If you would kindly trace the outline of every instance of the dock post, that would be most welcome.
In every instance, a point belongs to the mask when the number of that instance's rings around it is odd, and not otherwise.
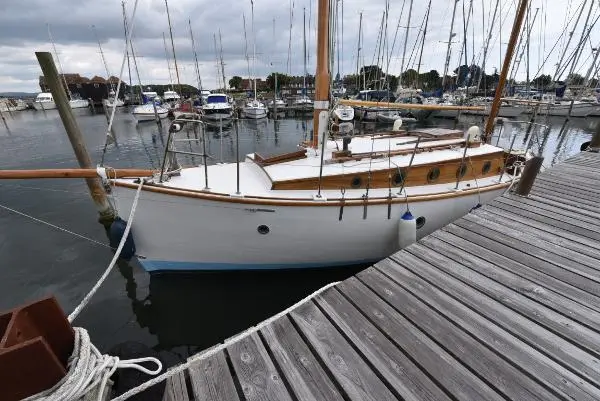
[[[541,156],[534,156],[525,163],[525,167],[523,173],[522,173],[516,188],[515,193],[522,196],[528,196],[534,183],[537,176],[542,166],[544,158]]]
[[[48,85],[52,94],[62,121],[78,162],[81,168],[95,168],[87,150],[80,129],[71,109],[67,95],[59,77],[58,73],[50,52],[36,52],[36,56]],[[117,212],[108,201],[106,194],[102,185],[98,178],[89,178],[85,180],[91,196],[95,204],[99,214],[99,222],[108,228],[117,216]]]
[[[595,152],[599,152],[600,150],[600,126],[599,124],[596,130],[596,131],[592,136],[591,142],[589,143],[588,150]]]
[[[91,111],[94,116],[96,114],[95,105],[92,99],[90,98],[88,98],[88,103]]]

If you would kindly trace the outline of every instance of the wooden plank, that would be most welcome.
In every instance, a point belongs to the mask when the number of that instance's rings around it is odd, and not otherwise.
[[[598,213],[598,205],[590,205],[586,203],[579,201],[575,201],[568,199],[557,197],[553,194],[537,190],[529,194],[529,199],[535,200],[539,202],[544,202],[553,205],[558,206],[562,205],[569,210],[579,210],[580,213],[587,216],[594,217],[600,219],[600,213]]]
[[[528,219],[533,220],[545,225],[558,228],[570,232],[583,238],[587,238],[587,240],[595,242],[600,241],[600,237],[595,239],[596,234],[584,228],[562,221],[562,220],[550,217],[535,211],[523,209],[507,204],[500,202],[496,199],[493,203],[486,206],[492,206],[510,213],[521,216]]]
[[[396,400],[397,398],[379,378],[375,372],[367,365],[362,357],[355,351],[341,334],[318,308],[312,300],[289,312],[291,317],[316,354],[331,373],[342,388],[349,399],[371,401]]]
[[[548,224],[556,225],[560,227],[566,224],[583,229],[579,233],[596,240],[600,240],[600,234],[598,231],[600,227],[574,218],[569,217],[533,206],[509,199],[503,196],[496,199],[494,205],[504,204],[514,208],[518,208],[542,215],[548,219]]]
[[[597,225],[599,220],[596,218],[583,215],[581,213],[572,211],[562,206],[560,207],[554,206],[546,203],[540,202],[524,197],[520,197],[516,195],[506,195],[502,198],[508,199],[519,202],[523,205],[529,205],[545,211],[558,214],[562,216],[568,217],[579,220],[583,222],[586,222],[592,225]]]
[[[412,254],[451,276],[463,282],[494,300],[527,317],[533,322],[574,343],[600,358],[600,333],[573,320],[531,299],[516,291],[510,289],[461,264],[455,263],[451,259],[420,244],[415,244],[407,250]],[[446,245],[442,252],[450,252],[452,248]],[[580,314],[584,309],[579,309]]]
[[[533,321],[525,317],[468,285],[454,278],[407,252],[402,251],[390,257],[393,261],[429,282],[470,308],[476,311],[529,345],[552,358],[556,362],[564,366],[593,383],[600,383],[600,372],[598,368],[600,360],[569,341],[538,325]],[[396,282],[402,279],[395,276],[396,271],[393,267],[384,271],[388,275],[392,275]]]
[[[496,269],[503,269],[547,288],[595,311],[600,312],[600,297],[593,295],[552,276],[529,267],[495,252],[445,231],[438,230],[429,237],[441,240],[449,244],[454,247],[470,253],[494,264]]]
[[[393,285],[380,273],[376,271],[370,271],[367,273],[358,275],[359,279],[373,291],[381,296],[398,311],[402,314],[427,335],[438,343],[457,360],[457,364],[461,363],[477,374],[492,387],[509,399],[546,400],[558,399],[535,381],[533,377],[526,375],[521,371],[450,322],[443,315],[443,311],[436,311],[431,309],[400,288]]]
[[[167,378],[166,382],[165,391],[163,397],[163,401],[189,401],[184,371]]]
[[[292,400],[281,378],[257,334],[258,333],[254,333],[227,347],[227,351],[230,357],[235,373],[243,392],[244,396],[247,401],[286,400]]]
[[[408,400],[451,400],[448,396],[422,370],[382,333],[343,296],[337,291],[330,291],[316,298],[317,303],[336,325],[350,340],[353,344],[369,361],[387,382],[399,399]]]
[[[487,205],[471,213],[494,221],[506,227],[519,231],[525,231],[549,242],[582,254],[600,260],[600,249],[597,249],[597,243],[578,236],[569,232],[531,220],[526,219],[519,216],[494,207],[491,205]]]
[[[590,188],[597,192],[600,187],[599,179],[600,181],[600,170],[596,170],[595,174],[586,174],[580,167],[576,168],[560,169],[561,168],[547,170],[542,174],[540,174],[538,178],[542,178],[551,181],[555,181],[562,185],[574,186],[582,188]]]
[[[573,199],[581,199],[588,202],[594,201],[594,197],[599,196],[591,189],[586,191],[584,186],[575,185],[571,181],[568,185],[562,182],[551,181],[540,175],[540,180],[536,180],[534,188],[542,188],[549,192],[554,193],[563,197],[567,197]]]
[[[427,237],[420,241],[420,245],[438,252],[460,264],[458,270],[463,270],[468,277],[469,272],[461,267],[466,267],[489,279],[494,281],[493,286],[501,293],[502,285],[511,290],[515,293],[541,304],[561,314],[565,317],[573,320],[595,331],[600,333],[600,313],[592,309],[586,307],[563,296],[559,293],[556,293],[534,281],[528,280],[499,268],[493,264],[479,257],[454,247],[447,243],[433,237]],[[466,276],[457,271],[455,277],[460,278]],[[513,295],[508,291],[509,297]],[[600,334],[598,340],[600,344]]]
[[[444,390],[457,400],[498,400],[503,398],[492,388],[473,372],[466,368],[455,360],[446,350],[420,331],[417,327],[380,298],[361,282],[353,277],[341,283],[337,286],[362,312],[371,321],[399,347],[426,371]],[[364,272],[370,272],[372,267]]]
[[[264,340],[290,386],[296,400],[342,400],[343,398],[329,377],[298,333],[286,315],[261,330]]]
[[[568,189],[562,188],[558,190],[557,189],[542,182],[536,182],[533,187],[531,193],[534,194],[543,194],[566,200],[576,204],[577,205],[581,204],[594,208],[591,210],[597,210],[597,202],[592,195],[591,199],[585,196],[587,195],[577,193]]]
[[[524,372],[517,371],[517,376],[526,375],[531,379],[538,380],[543,385],[560,396],[582,400],[587,399],[596,399],[600,390],[543,354],[495,324],[493,320],[489,320],[416,275],[398,265],[390,266],[393,262],[387,259],[377,264],[377,272],[381,274],[381,280],[379,285],[388,291],[377,291],[390,303],[396,302],[393,298],[402,292],[409,293],[433,310],[437,311],[442,314],[455,326],[452,330],[463,331],[473,337],[472,341],[477,341],[486,346],[495,353],[519,368]],[[410,309],[409,305],[398,303],[398,307],[403,311]],[[394,278],[382,272],[394,271]],[[373,280],[373,274],[368,273],[369,280]],[[368,280],[361,276],[361,280]]]
[[[227,363],[224,350],[195,363],[188,369],[195,401],[209,401],[230,400],[235,401],[239,399],[231,373]]]
[[[570,259],[535,246],[525,246],[522,240],[517,237],[506,236],[494,230],[488,229],[487,227],[465,220],[459,220],[453,224],[457,226],[474,232],[498,242],[514,248],[506,255],[512,258],[515,253],[526,253],[539,259],[554,264],[579,275],[586,279],[591,280],[600,284],[600,271],[585,265],[574,263]]]
[[[600,190],[600,185],[596,183],[592,183],[588,181],[584,181],[569,175],[546,174],[544,173],[539,175],[536,179],[536,184],[544,185],[550,189],[559,192],[563,192],[567,193],[572,190],[575,193],[585,195],[596,195]],[[585,190],[590,190],[586,194]]]
[[[512,247],[510,242],[502,243],[490,238],[485,237],[482,232],[476,233],[452,224],[445,227],[440,231],[445,231],[485,248],[489,249],[495,252],[536,270],[541,273],[555,278],[596,296],[600,296],[600,286],[595,282],[585,279],[582,275],[578,274],[559,265],[542,260],[537,257],[522,252],[518,252]]]
[[[520,247],[531,249],[528,245],[535,247],[548,252],[547,257],[552,258],[552,253],[561,258],[566,258],[572,262],[589,267],[596,271],[591,273],[600,280],[600,271],[599,258],[583,254],[577,250],[572,250],[565,246],[570,241],[547,235],[538,235],[532,227],[528,226],[523,226],[516,228],[509,227],[505,222],[502,217],[494,215],[485,215],[492,218],[486,218],[483,214],[477,214],[473,213],[467,215],[462,219],[454,223],[477,232],[479,228],[470,223],[478,224],[490,230],[495,231],[500,235],[508,236],[517,239],[524,244]]]

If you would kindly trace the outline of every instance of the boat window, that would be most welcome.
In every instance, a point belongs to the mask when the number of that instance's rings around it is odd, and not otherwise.
[[[396,186],[400,186],[404,181],[405,175],[403,171],[399,171],[393,176],[392,180],[394,185]]]
[[[259,225],[257,228],[258,233],[265,235],[269,233],[270,231],[269,227],[265,225]]]
[[[418,229],[422,228],[425,224],[426,222],[426,218],[423,216],[421,216],[416,219],[416,228]]]
[[[357,176],[356,176],[352,178],[351,183],[351,187],[353,188],[357,188],[361,187],[362,181],[361,177]]]
[[[457,177],[459,178],[463,178],[465,175],[467,171],[467,165],[464,163],[463,162],[457,170]]]
[[[439,167],[432,167],[429,171],[427,175],[427,181],[430,183],[437,181],[440,175],[440,171]]]
[[[482,174],[488,174],[491,169],[491,161],[485,161],[482,168]]]
[[[226,103],[227,101],[226,96],[209,96],[207,99],[207,103]]]

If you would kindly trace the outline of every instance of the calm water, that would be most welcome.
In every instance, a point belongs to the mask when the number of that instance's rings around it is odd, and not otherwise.
[[[141,342],[159,351],[170,364],[217,343],[278,312],[329,282],[343,279],[357,271],[342,269],[315,271],[173,274],[146,274],[135,261],[120,263],[75,323],[88,329],[96,345],[103,350],[128,340]],[[0,311],[54,293],[67,314],[77,305],[109,263],[113,253],[109,249],[22,217],[0,208]],[[104,229],[96,221],[96,212],[81,180],[24,180],[0,182],[0,205],[12,208],[105,243]],[[57,113],[27,111],[10,116],[5,113],[8,127],[0,121],[0,168],[64,168],[77,166],[69,143]],[[117,144],[109,146],[104,163],[116,167],[156,167],[160,165],[165,140],[154,123],[136,124],[125,111],[118,113],[115,125]],[[271,154],[294,150],[297,143],[310,135],[312,120],[283,119],[279,121],[243,121],[240,130],[240,155],[252,152]],[[600,120],[573,119],[566,134],[558,136],[563,119],[549,120],[552,127],[546,140],[540,139],[547,166],[579,151],[580,144],[589,139]],[[107,125],[104,115],[92,115],[86,110],[77,110],[78,119],[94,161],[100,161]],[[214,130],[206,133],[208,148],[214,162],[235,160],[235,137],[228,129],[221,134]],[[515,148],[526,142],[523,127],[517,124],[511,132],[519,134],[515,142]],[[434,118],[425,125],[454,127],[456,122]],[[481,117],[460,119],[457,128],[481,123]],[[197,150],[200,142],[191,141],[179,146],[184,150]],[[200,163],[199,158],[187,157],[182,163]],[[383,128],[373,124],[363,127],[368,131]],[[509,135],[500,140],[509,143]]]

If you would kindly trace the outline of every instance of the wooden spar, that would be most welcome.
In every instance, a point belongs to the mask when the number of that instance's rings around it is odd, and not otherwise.
[[[319,0],[318,5],[318,22],[317,45],[317,65],[315,79],[315,92],[313,122],[313,129],[312,148],[318,148],[319,116],[321,111],[327,111],[329,107],[329,14],[329,0]]]
[[[495,95],[485,128],[483,141],[486,142],[489,137],[490,139],[494,126],[494,122],[497,116],[501,102],[502,94],[506,82],[506,78],[512,59],[517,40],[520,33],[526,9],[528,4],[528,0],[520,0],[519,8],[518,8],[505,56]]]
[[[69,104],[69,99],[61,82],[54,62],[51,53],[47,52],[36,52],[36,56],[51,92],[60,116],[80,167],[87,169],[95,169],[87,150],[79,127]],[[117,212],[108,201],[105,191],[99,179],[96,177],[86,179],[87,186],[100,216],[99,220],[103,225],[107,226],[111,224],[117,216]]]
[[[448,105],[426,104],[395,103],[384,102],[366,101],[346,99],[340,99],[339,104],[351,106],[375,107],[399,109],[413,109],[436,110],[461,110],[480,111],[484,111],[487,109],[482,106],[470,106]]]
[[[71,169],[43,169],[21,170],[0,170],[0,179],[25,179],[48,178],[98,178],[98,171],[94,168],[84,168],[80,169],[75,168]],[[127,178],[148,177],[152,176],[154,172],[153,170],[138,169],[115,169],[107,168],[107,176],[110,178]]]

